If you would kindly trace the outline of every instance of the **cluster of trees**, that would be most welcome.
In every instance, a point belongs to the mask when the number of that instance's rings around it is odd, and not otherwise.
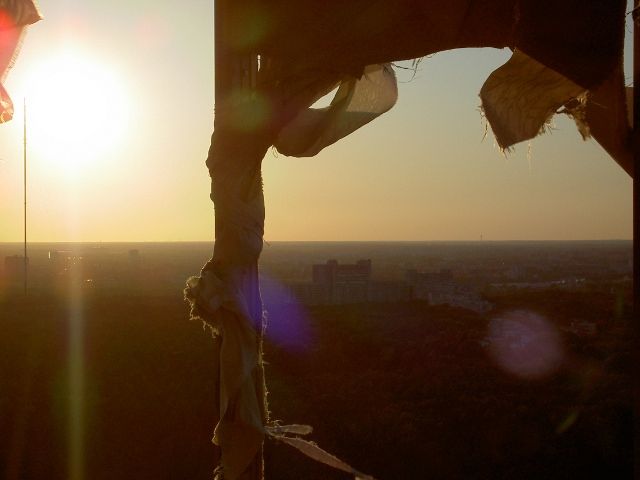
[[[316,427],[315,440],[364,471],[383,479],[456,478],[631,478],[632,413],[629,359],[631,348],[628,332],[630,318],[619,315],[612,297],[537,292],[522,295],[514,303],[512,298],[497,306],[498,311],[485,317],[445,307],[434,308],[423,304],[315,308],[296,322],[307,321],[316,335],[308,350],[295,350],[286,345],[268,344],[267,354],[273,416],[288,422],[307,422]],[[551,376],[534,380],[519,379],[501,370],[482,346],[491,317],[516,307],[534,309],[561,328],[571,319],[582,316],[600,321],[599,334],[589,338],[562,333],[565,361]],[[287,479],[302,478],[349,478],[299,458],[283,446],[269,446],[271,478]],[[281,312],[279,317],[294,322],[297,312]]]

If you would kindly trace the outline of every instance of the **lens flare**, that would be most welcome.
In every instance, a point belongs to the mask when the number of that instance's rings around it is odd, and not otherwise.
[[[235,6],[234,13],[229,20],[230,26],[228,29],[228,38],[226,39],[234,48],[247,51],[253,49],[268,33],[272,25],[272,21],[268,9],[256,3],[256,4]]]
[[[489,325],[489,330],[486,341],[489,345],[489,351],[494,360],[502,369],[521,378],[538,379],[551,375],[561,365],[564,355],[559,334],[556,328],[547,320],[536,313],[525,311],[513,311],[492,320]]]
[[[228,110],[229,116],[228,120],[230,125],[235,129],[241,132],[251,132],[258,131],[264,128],[268,120],[271,113],[271,107],[267,98],[259,93],[242,89],[236,89],[231,92],[228,102],[233,107]]]
[[[314,346],[316,339],[314,332],[304,308],[296,298],[293,292],[276,280],[261,275],[261,293],[268,312],[268,327],[266,331],[267,340],[286,350],[299,352],[308,350]]]
[[[84,396],[85,392],[84,383],[84,326],[83,303],[81,287],[82,282],[78,271],[71,276],[69,300],[68,339],[68,383],[69,387],[68,396],[68,480],[84,480],[84,451],[85,429],[84,420],[85,402]]]

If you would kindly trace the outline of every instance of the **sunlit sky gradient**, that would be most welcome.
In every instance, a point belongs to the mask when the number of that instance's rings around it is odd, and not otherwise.
[[[41,3],[45,19],[28,32],[18,63],[6,82],[18,110],[12,123],[0,126],[0,241],[22,240],[22,97],[27,96],[29,119],[29,238],[33,241],[170,241],[207,240],[213,238],[213,207],[209,200],[209,178],[204,164],[213,122],[213,0],[191,0],[187,8],[178,2],[162,0],[68,0]],[[373,123],[312,159],[295,159],[269,152],[263,163],[267,214],[265,240],[477,240],[570,239],[627,239],[632,237],[632,181],[594,141],[583,142],[572,123],[558,116],[553,133],[534,139],[529,156],[526,143],[504,158],[495,146],[490,133],[483,142],[484,125],[478,110],[480,87],[490,72],[508,59],[508,51],[486,49],[441,53],[423,61],[414,79],[412,72],[399,70],[399,105]],[[79,70],[86,81],[72,86],[78,97],[56,102],[42,97],[42,92],[66,90],[58,84]],[[65,104],[74,105],[79,124],[65,112]],[[67,62],[63,74],[56,66]]]

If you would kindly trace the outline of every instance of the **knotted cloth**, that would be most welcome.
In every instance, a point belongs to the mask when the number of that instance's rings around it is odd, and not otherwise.
[[[244,98],[230,110],[217,112],[216,130],[213,136],[208,162],[212,183],[211,197],[214,202],[216,213],[216,240],[212,259],[205,265],[199,277],[189,278],[184,297],[191,302],[191,317],[203,320],[219,338],[219,421],[215,429],[213,441],[221,447],[224,479],[239,479],[261,447],[267,420],[265,400],[259,392],[262,375],[261,335],[263,314],[258,287],[257,261],[262,249],[264,221],[264,203],[260,167],[262,158],[269,144],[263,131],[261,142],[259,132],[239,130],[230,119],[234,112],[243,109],[253,110],[252,98]]]
[[[263,244],[264,222],[264,203],[260,167],[266,149],[275,142],[281,128],[273,127],[289,117],[301,123],[310,140],[322,135],[326,142],[334,142],[360,122],[369,122],[373,116],[350,118],[342,98],[364,100],[369,97],[371,104],[392,104],[396,98],[386,98],[380,103],[375,95],[363,95],[358,88],[360,82],[352,79],[346,86],[340,87],[336,102],[309,121],[292,114],[284,115],[275,112],[272,121],[259,124],[250,121],[261,108],[261,102],[250,92],[237,96],[217,110],[216,125],[207,162],[212,181],[211,197],[214,202],[216,214],[216,240],[212,259],[204,266],[199,276],[188,279],[184,293],[191,306],[191,318],[201,320],[212,329],[219,342],[219,421],[215,428],[213,440],[221,449],[221,473],[226,480],[238,479],[255,464],[254,459],[259,454],[265,434],[297,449],[319,461],[348,472],[362,480],[371,479],[308,441],[288,434],[303,434],[299,429],[283,427],[269,421],[265,398],[262,362],[262,334],[264,327],[262,305],[259,292],[257,263]],[[301,112],[315,96],[284,96],[274,91],[267,93],[288,111]],[[386,66],[371,69],[371,78],[365,81],[365,85],[393,74]],[[319,145],[317,141],[300,141],[292,148],[299,152],[308,152]],[[346,118],[350,120],[342,124],[346,128],[332,129],[330,119]]]

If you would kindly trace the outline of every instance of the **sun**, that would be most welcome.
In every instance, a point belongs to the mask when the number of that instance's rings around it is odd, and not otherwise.
[[[114,69],[85,53],[73,50],[66,50],[51,56],[34,67],[27,80],[26,97],[27,136],[29,146],[44,161],[69,173],[80,172],[107,158],[120,147],[129,128],[129,104],[123,82]]]

